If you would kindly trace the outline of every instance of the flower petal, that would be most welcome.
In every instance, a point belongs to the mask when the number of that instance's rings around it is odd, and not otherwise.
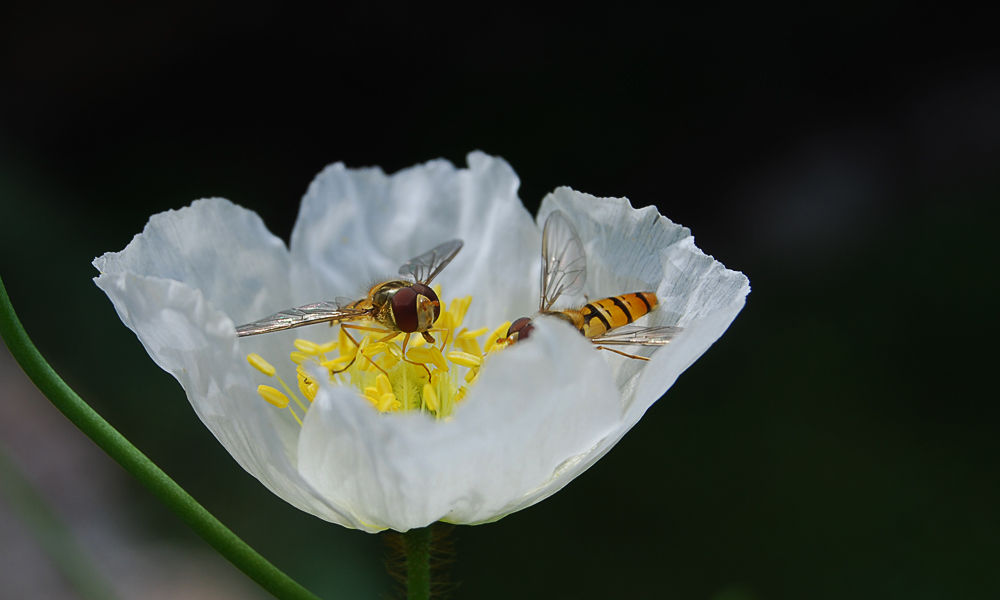
[[[288,289],[290,262],[283,242],[268,231],[257,214],[223,199],[215,198],[194,202],[190,207],[168,211],[152,216],[142,232],[136,236],[122,252],[108,252],[93,262],[101,273],[130,273],[180,281],[201,292],[212,304],[238,323],[250,321],[290,306],[291,298]]]
[[[472,328],[495,323],[532,312],[537,301],[537,276],[540,235],[517,195],[519,180],[506,161],[477,152],[468,154],[469,169],[457,169],[447,160],[435,160],[387,176],[380,168],[349,170],[341,163],[331,165],[315,178],[303,200],[291,240],[295,302],[301,304],[342,297],[358,298],[368,290],[361,288],[375,279],[396,277],[397,270],[405,262],[450,239],[462,239],[466,246],[437,279],[448,298],[475,294],[475,299],[466,318]]]
[[[538,489],[559,489],[572,478],[563,477],[561,468],[614,432],[623,409],[606,364],[585,339],[561,322],[542,318],[529,340],[492,357],[466,400],[455,411],[451,422],[438,422],[421,413],[380,415],[352,390],[324,385],[308,414],[300,441],[299,467],[306,480],[331,499],[355,512],[367,523],[403,531],[441,520],[457,523],[476,523],[494,520],[546,497]]]
[[[722,335],[742,308],[750,289],[748,279],[741,273],[729,270],[696,247],[688,229],[673,223],[651,207],[634,210],[627,199],[598,198],[562,187],[544,198],[537,220],[541,224],[552,210],[562,210],[576,226],[587,252],[588,276],[585,292],[593,299],[631,292],[655,290],[660,302],[659,308],[636,324],[654,326],[680,326],[684,329],[670,344],[655,351],[649,363],[601,352],[610,365],[626,409],[618,430],[567,470],[566,476],[571,478],[598,460],[636,423],[650,406],[665,393],[678,377]]]
[[[94,281],[111,299],[121,319],[137,336],[156,363],[180,382],[198,416],[240,464],[273,492],[301,510],[346,526],[360,526],[348,513],[317,494],[299,475],[286,450],[289,441],[297,439],[288,422],[280,419],[279,414],[259,397],[252,382],[250,368],[238,346],[232,319],[209,303],[200,291],[173,280],[125,273],[104,273]]]

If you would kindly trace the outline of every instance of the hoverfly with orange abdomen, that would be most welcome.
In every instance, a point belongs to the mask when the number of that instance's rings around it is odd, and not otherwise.
[[[664,346],[682,329],[677,327],[653,327],[631,326],[633,322],[656,308],[659,301],[653,292],[635,292],[610,297],[590,302],[581,308],[551,309],[562,295],[570,296],[577,295],[583,290],[587,273],[583,244],[576,230],[563,213],[557,210],[548,216],[543,230],[539,314],[552,316],[568,322],[596,345],[598,349],[607,350],[630,358],[649,361],[647,357],[630,354],[608,347],[613,345]],[[530,317],[521,317],[510,325],[505,340],[508,344],[527,338],[533,329]]]
[[[419,333],[427,343],[434,344],[433,327],[441,312],[440,300],[429,284],[455,257],[464,244],[460,239],[444,243],[402,265],[397,272],[403,279],[384,281],[372,286],[364,299],[354,301],[344,300],[321,302],[283,310],[265,318],[236,328],[238,338],[280,331],[319,323],[340,324],[342,328],[386,333],[380,342],[388,341],[402,333],[406,335],[402,348],[404,357],[411,334]],[[382,328],[346,324],[348,321],[373,321]],[[356,345],[358,341],[346,334]]]

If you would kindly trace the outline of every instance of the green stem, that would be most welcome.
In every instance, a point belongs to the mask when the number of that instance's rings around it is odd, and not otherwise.
[[[0,335],[23,370],[45,396],[75,425],[173,511],[191,528],[221,554],[252,579],[277,598],[319,600],[316,596],[270,563],[229,530],[92,409],[59,377],[34,346],[17,317],[0,279]]]
[[[6,498],[11,507],[50,559],[58,572],[64,577],[79,597],[88,600],[109,600],[117,596],[94,566],[71,532],[15,464],[7,457],[5,449],[0,444],[0,495]]]
[[[412,529],[403,534],[403,543],[406,557],[407,573],[407,592],[409,600],[430,600],[430,560],[431,526],[418,529]]]

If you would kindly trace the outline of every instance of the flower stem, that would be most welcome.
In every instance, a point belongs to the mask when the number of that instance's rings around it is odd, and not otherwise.
[[[55,372],[38,351],[26,333],[15,313],[3,284],[0,279],[0,335],[23,370],[44,395],[74,424],[123,467],[223,556],[278,599],[319,600],[316,596],[266,560],[228,529],[83,401]]]
[[[403,543],[406,557],[407,573],[407,590],[408,600],[430,600],[430,560],[431,526],[417,529],[412,529],[403,534]]]

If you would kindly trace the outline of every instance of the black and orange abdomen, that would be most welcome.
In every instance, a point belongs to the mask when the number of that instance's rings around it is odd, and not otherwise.
[[[594,301],[583,307],[580,312],[583,317],[583,324],[580,328],[580,332],[587,338],[593,338],[603,335],[609,331],[630,324],[655,308],[658,302],[655,294],[648,292],[639,292],[620,295]]]

